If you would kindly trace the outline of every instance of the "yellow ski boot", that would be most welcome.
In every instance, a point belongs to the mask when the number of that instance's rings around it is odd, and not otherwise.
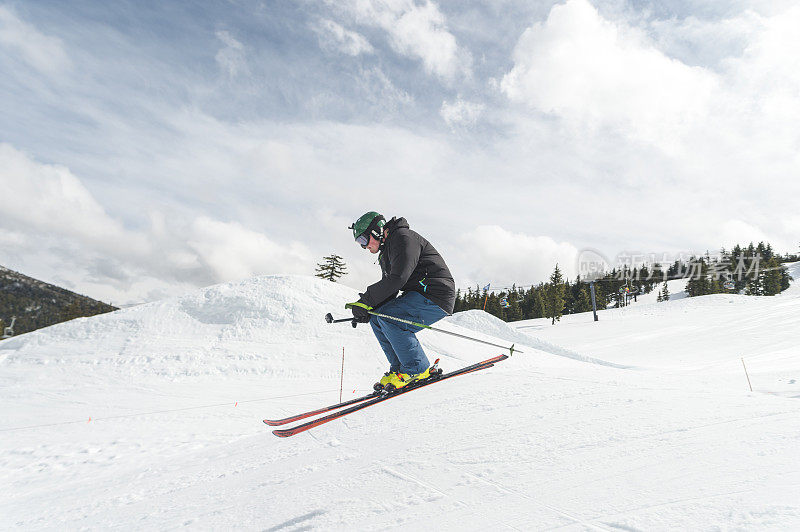
[[[383,390],[389,393],[402,388],[417,381],[420,381],[428,379],[432,377],[432,375],[437,376],[442,372],[437,367],[438,361],[438,358],[434,364],[423,372],[416,374],[407,374],[398,372],[389,374],[387,383],[383,385]]]
[[[392,379],[393,372],[389,371],[384,374],[378,382],[374,384],[373,389],[377,392],[382,391],[385,387]]]

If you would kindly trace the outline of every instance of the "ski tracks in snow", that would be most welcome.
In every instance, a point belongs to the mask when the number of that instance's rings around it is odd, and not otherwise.
[[[449,458],[451,453],[447,451],[440,453],[429,450],[424,443],[420,451],[425,457],[424,461],[404,458],[410,449],[396,457],[388,456],[374,460],[373,472],[391,477],[388,481],[394,490],[393,502],[390,506],[390,514],[405,515],[402,505],[398,508],[397,503],[413,493],[429,504],[435,504],[437,500],[445,498],[451,500],[456,507],[437,517],[438,526],[448,530],[454,524],[462,523],[468,529],[479,529],[476,525],[490,516],[491,521],[486,524],[495,528],[499,525],[512,530],[528,530],[532,522],[543,523],[550,522],[550,528],[560,528],[568,524],[579,525],[586,529],[607,531],[612,530],[555,504],[549,503],[499,481],[482,472],[477,473]],[[504,497],[486,496],[486,490],[476,490],[464,479],[469,479],[492,488]],[[530,505],[537,506],[552,516],[539,521],[531,517]],[[422,526],[425,521],[430,522],[427,516],[412,521],[402,520],[397,524],[406,527]],[[517,504],[509,504],[508,494],[519,500]],[[485,444],[473,448],[482,451],[491,450]],[[343,443],[354,452],[359,452],[351,443]],[[397,479],[407,484],[407,488],[400,488]],[[479,461],[474,465],[486,465],[487,461]],[[337,438],[338,443],[349,438]],[[559,522],[552,522],[552,518],[563,520]],[[453,470],[457,471],[457,475],[452,474]],[[319,445],[326,444],[318,440]]]

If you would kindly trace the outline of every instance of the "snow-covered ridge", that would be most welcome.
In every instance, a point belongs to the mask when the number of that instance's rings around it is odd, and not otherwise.
[[[285,372],[309,366],[325,347],[333,329],[323,321],[324,314],[357,297],[356,292],[348,287],[310,277],[283,275],[258,277],[239,282],[216,285],[183,296],[129,308],[98,316],[77,319],[13,338],[0,343],[0,355],[6,365],[29,364],[82,365],[96,368],[104,366],[131,373],[154,373],[173,376],[251,372],[256,373]],[[369,337],[365,328],[344,335],[360,346]]]

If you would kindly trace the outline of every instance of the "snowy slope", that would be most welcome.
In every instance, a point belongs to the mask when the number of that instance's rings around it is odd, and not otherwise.
[[[685,289],[687,283],[687,279],[674,279],[667,281],[667,285],[670,295],[670,299],[672,301],[689,297]],[[637,295],[635,303],[632,298],[631,300],[630,305],[653,303],[657,302],[658,295],[663,286],[663,281],[662,283],[655,285],[653,290],[650,293]]]
[[[345,397],[365,391],[386,366],[369,328],[324,323],[321,316],[356,298],[354,290],[310,277],[273,276],[204,289],[193,295],[62,324],[0,343],[0,473],[4,496],[0,501],[0,528],[47,529],[108,528],[139,529],[194,528],[265,530],[426,528],[456,530],[567,528],[571,530],[758,529],[786,530],[800,527],[800,402],[800,369],[792,349],[800,344],[800,294],[796,290],[774,298],[714,296],[602,312],[598,324],[580,315],[554,327],[538,323],[506,324],[479,311],[463,313],[439,322],[441,327],[498,342],[515,342],[522,352],[492,369],[438,384],[286,440],[273,437],[261,420],[338,401],[342,347],[345,351]],[[419,335],[427,349],[447,369],[498,354],[498,350],[426,330]],[[745,349],[754,368],[754,394],[734,367]]]
[[[611,309],[598,313],[599,321],[594,324],[591,312],[564,316],[559,324],[553,327],[548,319],[525,320],[513,323],[515,330],[593,357],[613,360],[620,363],[675,371],[705,372],[720,378],[727,374],[736,382],[743,372],[742,357],[750,370],[754,388],[763,392],[800,396],[800,381],[795,378],[800,372],[800,357],[797,349],[800,344],[800,282],[796,281],[783,294],[772,297],[754,297],[730,294],[722,294],[652,303],[641,302],[621,309]],[[800,263],[791,263],[788,268],[793,277],[800,280]]]
[[[800,294],[800,260],[799,262],[789,263],[785,264],[790,275],[793,279],[790,288],[786,290],[783,294],[790,295],[795,295]]]

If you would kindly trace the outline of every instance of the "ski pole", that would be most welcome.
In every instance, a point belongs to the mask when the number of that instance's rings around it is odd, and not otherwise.
[[[338,323],[350,321],[352,323],[352,327],[355,328],[357,327],[357,323],[354,318],[350,318],[334,319],[331,313],[327,313],[325,317],[326,322],[329,323]]]
[[[403,323],[447,334],[461,338],[488,345],[505,349],[509,349],[512,356],[515,351],[521,353],[523,351],[515,349],[514,344],[509,347],[496,344],[468,336],[423,324],[388,315],[387,315],[372,311],[367,311],[372,315],[389,319]]]
[[[513,344],[509,347],[482,340],[468,336],[438,328],[404,319],[372,311],[368,311],[369,314],[422,328],[427,329],[484,344],[504,349],[509,349],[512,356],[514,352],[522,353],[522,351],[515,348]],[[326,315],[326,321],[329,323],[341,322],[350,320],[350,318],[344,319],[334,320],[330,313]],[[353,319],[353,327],[356,327],[356,323]]]

